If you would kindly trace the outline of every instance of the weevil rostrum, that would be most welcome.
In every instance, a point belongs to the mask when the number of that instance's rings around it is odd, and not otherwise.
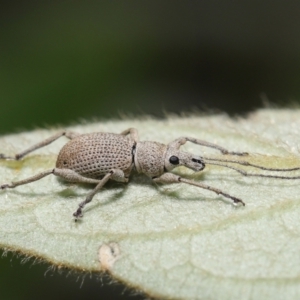
[[[234,152],[212,143],[190,137],[181,137],[166,145],[155,141],[139,141],[137,129],[130,128],[118,134],[97,132],[85,134],[80,134],[68,131],[62,131],[51,137],[11,157],[0,153],[0,159],[8,159],[19,160],[28,154],[40,148],[48,145],[59,138],[64,136],[70,139],[59,152],[55,168],[50,169],[23,180],[1,185],[1,189],[12,188],[39,180],[48,175],[53,174],[60,177],[69,182],[96,184],[95,188],[87,194],[86,199],[80,203],[78,208],[74,213],[75,221],[83,216],[83,208],[92,200],[94,196],[105,184],[109,179],[125,183],[129,181],[129,177],[133,169],[148,176],[156,183],[183,183],[193,185],[203,189],[206,189],[230,199],[235,204],[245,205],[243,200],[203,183],[184,178],[171,172],[175,167],[184,166],[196,172],[204,170],[206,164],[222,166],[235,170],[245,176],[254,176],[287,179],[299,179],[299,175],[294,177],[248,173],[244,170],[231,165],[236,164],[271,171],[288,171],[299,170],[299,167],[287,169],[274,169],[252,164],[246,161],[238,160],[207,158],[178,150],[187,142],[218,150],[223,154],[237,156],[247,156],[247,152]]]

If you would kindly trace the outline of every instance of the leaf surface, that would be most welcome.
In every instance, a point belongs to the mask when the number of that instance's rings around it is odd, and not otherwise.
[[[110,182],[84,210],[84,218],[76,224],[71,216],[92,186],[66,183],[53,176],[46,177],[39,181],[12,189],[0,191],[0,245],[5,249],[16,250],[28,255],[38,256],[56,265],[92,272],[107,271],[114,277],[153,296],[174,299],[242,299],[287,299],[299,299],[300,293],[300,204],[299,181],[243,176],[233,170],[208,164],[204,171],[196,173],[181,167],[176,169],[177,174],[207,184],[244,200],[246,207],[235,207],[228,200],[209,191],[183,184],[157,185],[142,175],[133,174],[128,185]],[[151,119],[116,121],[75,126],[69,129],[81,133],[98,131],[118,133],[132,126],[139,130],[140,139],[167,143],[181,136],[196,137],[222,146],[234,151],[245,151],[251,153],[246,157],[224,156],[214,150],[189,143],[183,146],[183,150],[208,157],[244,160],[271,168],[286,168],[299,166],[300,114],[298,110],[269,110],[259,110],[245,118],[231,119],[225,115],[180,117],[170,117],[160,121]],[[64,137],[52,144],[29,155],[20,161],[10,161],[0,160],[0,172],[1,184],[23,179],[46,169],[54,167],[57,154],[66,141]],[[0,138],[0,153],[12,155],[48,137],[58,130],[49,129],[4,136]],[[248,172],[278,175],[278,172],[264,172],[251,167],[239,166]],[[300,171],[280,172],[287,176],[300,176]]]

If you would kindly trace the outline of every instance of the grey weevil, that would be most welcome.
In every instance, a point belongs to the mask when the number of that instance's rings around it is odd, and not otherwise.
[[[260,174],[250,174],[243,170],[224,163],[231,163],[258,168],[263,170],[276,171],[288,171],[299,170],[299,167],[287,169],[277,169],[267,168],[252,164],[246,161],[223,159],[207,158],[180,151],[179,148],[187,142],[219,150],[222,154],[242,156],[248,155],[248,153],[242,152],[233,152],[215,144],[194,138],[190,137],[181,137],[171,142],[167,145],[152,141],[138,141],[138,131],[132,127],[118,134],[97,132],[85,134],[79,134],[68,131],[62,131],[51,137],[11,157],[0,154],[0,159],[8,159],[19,160],[28,154],[55,141],[62,136],[65,136],[71,140],[63,146],[58,155],[56,163],[56,167],[42,172],[29,178],[8,184],[2,184],[0,189],[12,188],[39,180],[48,175],[53,174],[62,178],[70,182],[95,184],[96,186],[87,196],[85,200],[79,204],[79,208],[74,213],[75,221],[83,216],[82,211],[86,204],[92,201],[94,196],[105,184],[109,179],[121,182],[128,182],[131,172],[135,169],[138,173],[142,173],[150,177],[155,183],[185,183],[209,190],[232,200],[234,204],[246,205],[242,200],[220,190],[202,183],[187,179],[170,172],[176,167],[180,166],[184,166],[197,172],[203,170],[206,164],[218,165],[232,169],[240,173],[245,176],[254,176],[287,179],[296,179],[300,178],[299,176],[292,177]]]

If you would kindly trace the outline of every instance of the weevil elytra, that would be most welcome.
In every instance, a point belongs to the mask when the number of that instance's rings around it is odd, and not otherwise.
[[[105,184],[109,180],[114,180],[120,182],[128,182],[131,173],[133,169],[150,177],[154,182],[161,183],[185,183],[209,190],[230,199],[233,203],[245,205],[242,200],[218,189],[171,173],[174,168],[180,166],[184,166],[197,172],[203,170],[206,164],[217,165],[233,169],[245,176],[254,176],[287,179],[296,179],[300,178],[299,176],[293,177],[258,174],[250,174],[243,170],[227,164],[230,163],[258,168],[263,170],[276,171],[288,171],[299,170],[299,167],[287,169],[273,169],[248,163],[247,161],[224,159],[207,158],[180,151],[179,150],[181,146],[188,142],[218,150],[223,154],[238,156],[244,156],[249,154],[242,152],[233,152],[215,144],[189,137],[181,137],[171,142],[167,145],[152,141],[139,141],[137,129],[130,128],[119,134],[98,132],[81,135],[73,132],[63,131],[19,153],[12,157],[0,154],[0,159],[8,159],[19,160],[28,154],[55,141],[63,135],[70,139],[59,152],[55,167],[23,180],[1,185],[1,189],[12,188],[39,180],[48,175],[53,174],[62,178],[70,182],[95,184],[96,186],[87,196],[85,200],[79,204],[79,208],[74,213],[75,221],[79,218],[83,216],[82,210],[87,203],[91,202],[94,196]]]

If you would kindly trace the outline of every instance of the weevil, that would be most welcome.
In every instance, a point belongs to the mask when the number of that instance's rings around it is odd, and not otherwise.
[[[296,179],[300,178],[299,176],[293,177],[258,174],[250,174],[243,170],[227,164],[230,163],[258,168],[263,170],[278,171],[290,171],[297,170],[300,168],[280,169],[274,169],[252,164],[247,161],[224,159],[207,158],[179,150],[187,141],[198,145],[215,149],[226,155],[243,156],[249,155],[245,152],[234,152],[212,143],[190,137],[181,137],[173,141],[166,145],[155,141],[139,141],[137,129],[130,128],[118,134],[97,132],[85,134],[79,134],[68,131],[62,131],[51,137],[19,153],[12,157],[0,154],[0,159],[8,159],[19,160],[28,154],[53,142],[63,136],[71,140],[65,144],[58,154],[55,168],[50,169],[23,180],[1,185],[1,189],[12,188],[39,180],[51,174],[58,176],[69,182],[95,184],[96,186],[92,191],[88,193],[84,201],[80,203],[78,208],[73,215],[76,221],[83,216],[83,209],[85,205],[92,201],[93,197],[105,184],[109,180],[127,183],[131,172],[135,169],[138,173],[142,173],[151,178],[154,182],[166,184],[173,183],[184,183],[196,186],[203,189],[206,189],[230,199],[235,204],[245,205],[245,203],[240,199],[211,186],[182,177],[171,172],[175,168],[179,166],[184,166],[196,172],[204,170],[206,164],[218,165],[232,169],[240,173],[245,176],[255,176],[288,179]]]

